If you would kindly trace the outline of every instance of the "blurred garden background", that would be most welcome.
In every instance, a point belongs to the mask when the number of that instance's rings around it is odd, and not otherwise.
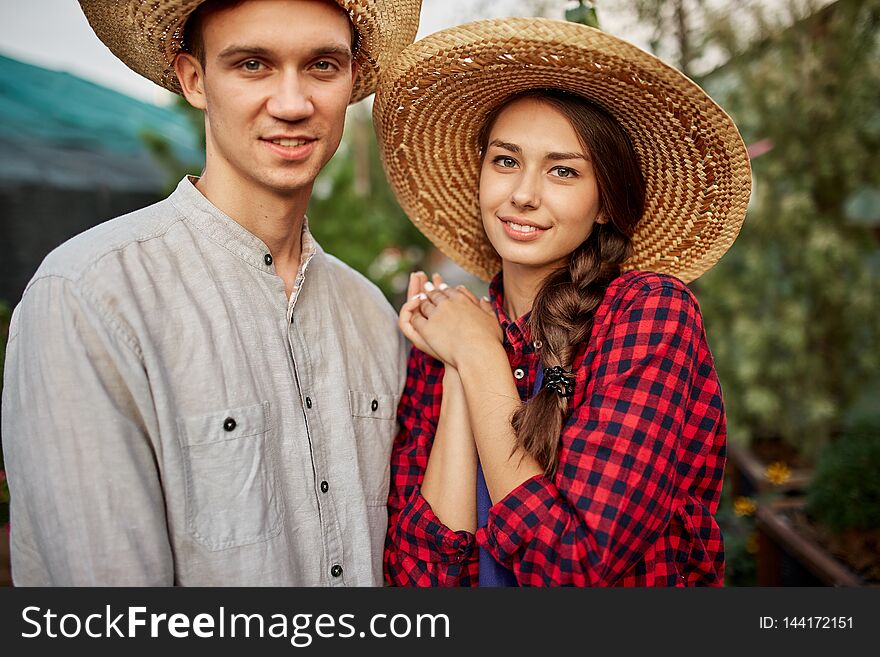
[[[555,0],[424,0],[421,35],[480,17],[538,15],[587,23],[635,42],[692,77],[735,118],[752,158],[754,189],[749,211],[739,239],[716,267],[691,285],[700,302],[724,393],[729,426],[729,457],[719,521],[725,536],[728,586],[880,585],[880,105],[880,0],[741,0],[599,0],[595,2]],[[65,239],[95,224],[164,197],[185,173],[199,173],[203,140],[202,119],[179,99],[152,104],[72,75],[6,56],[0,39],[0,332],[0,373],[11,311],[42,258]],[[309,213],[311,228],[323,247],[372,279],[398,308],[411,270],[437,271],[482,293],[486,289],[436,252],[403,215],[385,181],[378,157],[368,100],[350,108],[342,147],[317,180]],[[7,528],[0,533],[0,581],[9,584]],[[0,462],[0,527],[8,522],[8,493]],[[3,13],[19,4],[3,0]]]

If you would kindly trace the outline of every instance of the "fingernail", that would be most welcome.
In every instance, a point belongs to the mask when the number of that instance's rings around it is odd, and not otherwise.
[[[426,300],[428,299],[427,295],[423,293],[419,293],[416,297],[422,300]]]
[[[430,282],[426,282],[424,285],[424,289],[428,291],[434,291],[434,285]]]
[[[439,286],[439,289],[442,290],[448,289],[449,287],[447,284],[443,283],[442,282]]]
[[[482,300],[488,302],[490,301],[489,297],[483,295]]]

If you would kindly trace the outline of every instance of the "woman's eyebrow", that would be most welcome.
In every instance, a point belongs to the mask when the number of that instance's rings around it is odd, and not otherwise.
[[[498,140],[494,140],[488,145],[501,148],[517,154],[522,154],[522,149],[518,145],[511,143]]]
[[[590,160],[585,154],[578,152],[550,152],[546,154],[545,159],[551,161],[559,161],[581,159],[589,162]],[[511,152],[517,154],[522,154],[522,148],[516,144],[495,139],[489,143],[489,147],[497,147]]]
[[[589,162],[589,158],[584,154],[576,152],[551,152],[546,155],[545,159],[553,161],[567,160],[582,159]]]

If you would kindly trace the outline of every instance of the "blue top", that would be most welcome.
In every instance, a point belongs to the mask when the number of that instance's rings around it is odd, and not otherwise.
[[[519,586],[513,571],[502,566],[485,548],[479,547],[479,587],[512,587]],[[488,522],[488,512],[492,505],[485,480],[481,465],[478,460],[476,497],[477,505],[477,519],[478,527],[485,527]],[[532,398],[539,391],[543,382],[543,368],[539,367],[532,393]]]

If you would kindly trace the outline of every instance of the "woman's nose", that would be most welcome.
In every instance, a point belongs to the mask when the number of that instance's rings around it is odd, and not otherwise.
[[[537,209],[540,205],[540,185],[536,175],[532,175],[527,172],[525,172],[518,177],[516,185],[511,194],[511,202],[515,207],[523,209]]]

